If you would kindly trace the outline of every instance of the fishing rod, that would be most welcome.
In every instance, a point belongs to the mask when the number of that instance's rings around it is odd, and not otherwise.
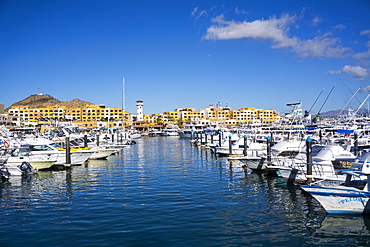
[[[354,94],[348,87],[344,82],[343,80],[339,79],[346,87],[350,92],[354,97]],[[360,103],[361,105],[361,101],[356,97],[355,97],[359,104]],[[353,98],[352,96],[351,100]]]
[[[370,92],[370,91],[368,87],[366,86],[365,85],[362,79],[356,74],[354,75],[358,78],[357,79],[361,81],[361,82],[364,87],[364,89],[366,89],[369,94]]]
[[[355,72],[355,76],[356,76],[358,80],[360,80],[362,84],[369,94],[370,94],[369,88],[367,85],[366,87],[362,79],[363,78],[360,78]],[[368,112],[367,113],[368,115]]]
[[[319,115],[321,111],[328,99],[336,85],[335,83],[334,85],[326,98],[319,111],[318,110],[318,114],[315,116],[318,117],[318,115]]]
[[[365,99],[358,108],[355,112],[350,120],[351,121],[352,121],[357,113],[366,101],[369,97],[370,95],[369,93]]]
[[[360,88],[358,88],[355,93],[354,93],[350,99],[346,104],[341,110],[339,114],[338,113],[337,118],[339,116],[340,117],[342,113],[348,105],[350,102],[360,90]],[[362,103],[360,102],[359,102],[360,104]]]
[[[325,89],[324,87],[316,99],[311,107],[308,112],[311,112],[312,109],[321,95]]]

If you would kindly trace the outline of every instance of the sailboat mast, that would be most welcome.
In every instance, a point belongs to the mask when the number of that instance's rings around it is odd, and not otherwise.
[[[122,81],[122,111],[126,110],[125,109],[125,80],[123,76]]]
[[[123,76],[122,81],[122,117],[123,125],[125,125],[125,79]]]

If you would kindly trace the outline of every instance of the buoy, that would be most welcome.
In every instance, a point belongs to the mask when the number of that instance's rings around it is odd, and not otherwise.
[[[9,148],[10,147],[9,143],[5,141],[3,144],[5,148]]]

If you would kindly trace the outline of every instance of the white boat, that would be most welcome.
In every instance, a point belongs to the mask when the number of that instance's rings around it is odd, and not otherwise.
[[[306,145],[306,141],[304,140],[298,140],[292,139],[294,140],[284,140],[277,143],[271,147],[271,151],[276,154],[278,154],[281,156],[293,156],[297,154],[304,149]]]
[[[141,138],[142,134],[137,131],[132,129],[128,130],[123,132],[123,133],[126,139],[137,139]]]
[[[370,173],[359,172],[349,171],[351,172],[346,172],[347,176],[346,182],[342,185],[338,186],[318,186],[302,185],[301,188],[308,193],[318,201],[328,213],[345,214],[366,214],[370,213],[370,206],[369,202],[370,194],[370,186],[368,182],[369,180]],[[358,181],[352,180],[352,176],[366,176],[366,179],[358,179]]]
[[[282,140],[271,147],[271,164],[275,164],[280,163],[287,161],[294,157],[302,151],[305,147],[305,142],[301,141],[293,140]],[[239,160],[245,164],[249,169],[256,170],[267,170],[267,151],[264,151],[264,153],[258,153],[258,155],[252,155],[249,157],[241,157]],[[317,148],[312,148],[315,149]]]
[[[230,146],[228,145],[228,141],[223,145],[219,147],[216,147],[216,154],[223,156],[225,156],[230,155],[231,151],[231,155],[235,155],[241,156],[243,155],[251,157],[256,157],[266,155],[266,145],[263,144],[258,142],[254,142],[254,141],[248,138],[247,139],[247,147],[248,148],[244,149],[244,137],[240,137],[237,141],[233,142],[232,140],[231,150],[230,150]],[[244,151],[246,151],[246,154],[244,154]]]
[[[176,125],[168,124],[170,125],[168,125],[162,130],[161,135],[162,136],[179,136],[179,135],[178,131],[180,130],[178,126]]]
[[[98,147],[94,147],[90,149],[94,151],[94,153],[89,157],[90,161],[92,159],[106,159],[111,155],[112,155],[118,151],[120,150],[116,148],[106,148]]]
[[[230,151],[230,141],[232,147],[234,144],[234,149],[237,146],[240,147],[239,146],[239,141],[241,141],[240,137],[237,133],[225,132],[224,132],[220,135],[224,137],[222,138],[221,136],[221,144],[218,143],[213,145],[213,149],[214,153],[223,156],[228,156]],[[235,146],[236,143],[238,143],[237,145],[236,144]]]
[[[66,153],[65,149],[56,143],[44,138],[33,138],[24,140],[24,147],[29,148],[33,157],[38,158],[44,158],[47,156],[49,156],[51,160],[56,160],[55,165],[66,165]],[[81,165],[86,162],[89,158],[94,152],[94,150],[71,150],[70,152],[71,162],[72,163],[68,165]]]
[[[20,163],[13,163],[7,164],[9,163],[4,164],[4,166],[10,174],[12,176],[19,176],[31,174],[38,172],[27,162],[24,162]]]
[[[151,128],[147,134],[147,135],[152,137],[155,136],[160,136],[162,132],[162,131],[159,130],[154,128]]]
[[[192,139],[195,137],[195,133],[204,131],[205,126],[202,124],[190,123],[188,123],[184,125],[184,127],[179,130],[178,129],[178,133],[180,137],[181,138],[185,138]]]
[[[319,152],[312,159],[312,178],[316,181],[323,180],[330,181],[333,183],[340,183],[344,181],[346,175],[342,175],[339,170],[336,169],[335,164],[338,169],[340,162],[348,163],[346,167],[340,167],[341,168],[350,168],[350,162],[354,161],[357,157],[349,151],[338,145],[327,145]],[[307,181],[307,158],[306,153],[300,153],[293,158],[283,158],[275,160],[271,166],[267,168],[276,170],[279,175],[284,178],[291,181]]]
[[[129,136],[130,139],[137,139],[141,138],[141,134],[137,132],[133,133],[130,133]]]
[[[28,146],[24,146],[26,147],[21,147],[17,149],[9,156],[7,158],[5,165],[6,166],[18,165],[24,162],[26,162],[30,164],[36,171],[50,168],[55,164],[57,160],[55,159],[51,159],[51,156],[39,156],[37,157],[33,156]]]

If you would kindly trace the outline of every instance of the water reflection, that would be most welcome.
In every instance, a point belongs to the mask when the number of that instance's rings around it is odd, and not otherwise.
[[[306,236],[308,244],[313,245],[338,246],[336,245],[355,246],[366,246],[370,244],[370,216],[366,215],[328,215],[318,202],[306,193],[301,190],[298,186],[288,185],[284,179],[272,178],[262,173],[251,173],[245,175],[245,181],[246,185],[252,185],[258,187],[260,192],[262,186],[266,186],[266,196],[268,201],[267,205],[268,211],[283,212],[286,220],[285,224],[292,237],[301,237]]]
[[[330,244],[334,245],[334,243],[338,245],[344,244],[347,246],[368,246],[370,243],[370,217],[362,215],[326,215],[323,219],[321,223],[318,227],[309,226],[311,234],[309,238],[309,243],[320,244]]]
[[[28,204],[24,202],[34,203],[33,204],[42,198],[51,198],[51,196],[55,196],[55,198],[62,198],[71,199],[75,190],[80,191],[90,191],[92,187],[91,184],[99,179],[102,174],[112,162],[105,160],[103,161],[90,161],[88,166],[78,166],[62,171],[39,171],[38,173],[24,176],[12,176],[6,183],[0,183],[0,197],[8,197],[9,200],[4,201],[12,201],[12,203],[17,203],[21,201],[23,205]],[[94,173],[89,171],[94,170]]]
[[[7,235],[10,231],[9,239],[17,239],[22,233],[30,231],[27,237],[32,239],[40,231],[59,231],[65,236],[73,232],[77,238],[88,246],[93,246],[98,231],[102,240],[108,240],[107,245],[115,241],[116,245],[125,245],[127,239],[131,239],[132,245],[143,245],[159,244],[152,239],[167,239],[171,243],[184,243],[184,245],[215,246],[283,246],[290,245],[299,246],[332,245],[353,246],[370,244],[369,218],[364,216],[337,216],[327,215],[318,202],[296,186],[289,186],[284,179],[269,176],[260,172],[245,172],[240,162],[214,156],[210,150],[193,146],[186,140],[159,138],[144,138],[135,145],[122,151],[106,160],[92,160],[85,166],[72,167],[70,171],[55,171],[41,172],[29,177],[20,177],[4,184],[0,184],[0,202],[7,219],[0,225],[0,234]],[[55,226],[50,230],[49,220],[55,221]],[[68,241],[59,236],[58,240],[67,245]],[[34,229],[35,224],[41,229]],[[148,242],[143,241],[142,235]]]

